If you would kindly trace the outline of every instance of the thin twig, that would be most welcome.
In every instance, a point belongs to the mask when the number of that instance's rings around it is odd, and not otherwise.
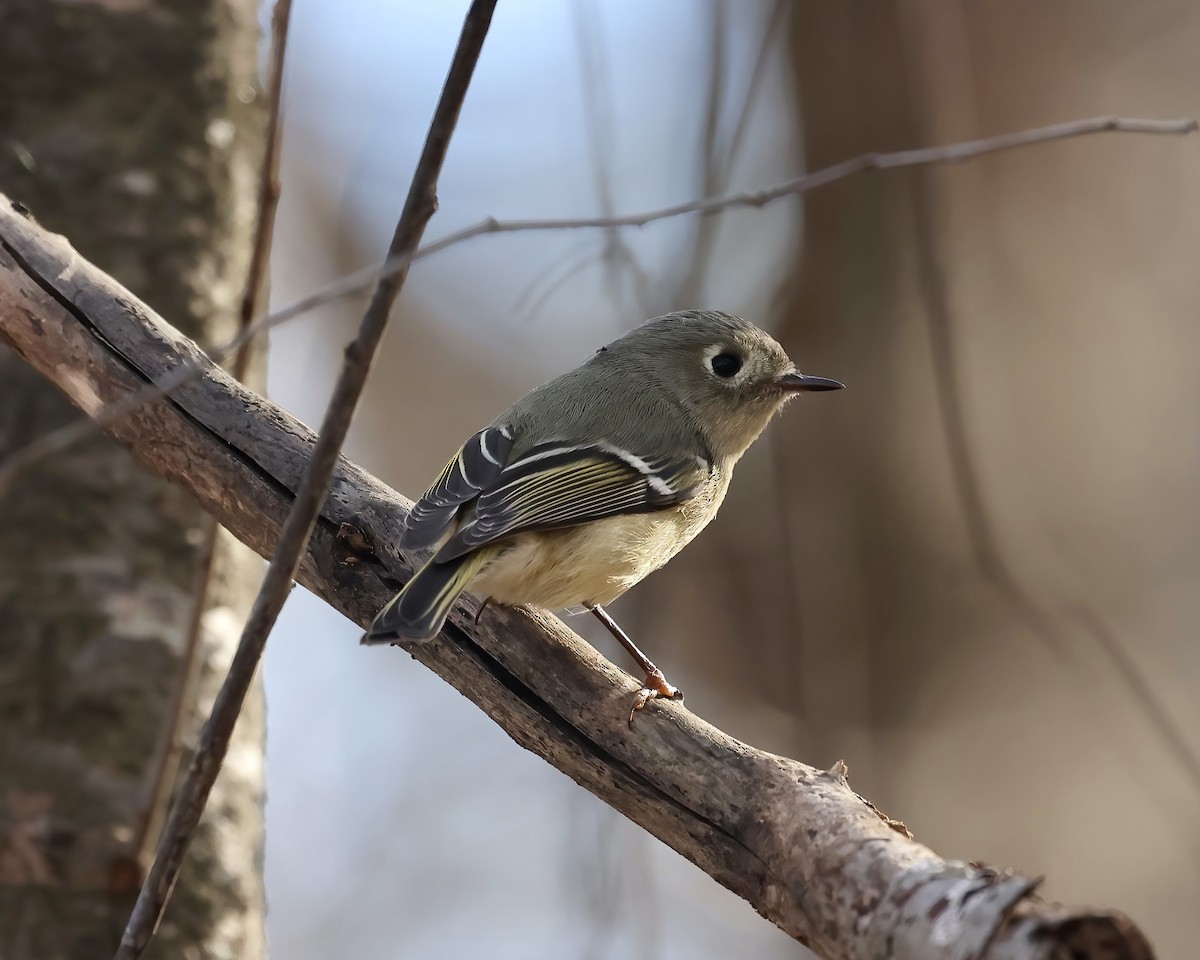
[[[1105,116],[1036,128],[943,146],[888,153],[869,153],[764,189],[699,199],[648,211],[614,217],[501,220],[492,217],[445,236],[413,252],[391,258],[379,267],[368,267],[345,276],[271,314],[258,319],[244,332],[209,352],[218,361],[254,337],[315,308],[356,293],[405,271],[411,264],[479,236],[491,234],[641,226],[675,217],[749,207],[762,207],[785,197],[798,195],[867,171],[959,161],[1014,148],[1101,133],[1187,135],[1200,129],[1195,119],[1161,120]],[[202,374],[202,366],[186,363],[124,401],[47,434],[11,455],[0,467],[0,497],[5,493],[22,470],[90,435],[95,428],[105,428]]]
[[[259,178],[258,218],[247,281],[243,294],[239,319],[239,333],[249,329],[258,315],[260,303],[266,300],[269,281],[268,267],[272,248],[276,214],[281,191],[280,170],[282,138],[282,97],[287,42],[292,4],[290,0],[276,0],[272,21],[272,49],[267,78],[269,102],[267,137]],[[232,366],[232,375],[239,380],[244,379],[249,359],[243,343]]]
[[[727,183],[745,137],[754,104],[757,98],[766,75],[766,68],[772,48],[783,34],[782,27],[783,15],[788,5],[786,0],[776,0],[769,15],[764,21],[763,30],[753,68],[743,96],[736,123],[729,137],[720,170],[720,183]]]
[[[201,660],[198,653],[204,613],[208,608],[220,526],[212,516],[205,513],[197,555],[193,593],[179,675],[172,696],[172,701],[151,768],[147,802],[129,849],[138,867],[144,871],[148,865],[167,810],[184,750],[183,726],[191,712],[189,706]],[[277,0],[273,9],[271,51],[267,74],[268,117],[266,141],[259,173],[257,220],[238,321],[238,335],[244,335],[259,312],[259,303],[267,299],[269,254],[271,250],[277,206],[281,192],[280,161],[283,76],[292,0]],[[229,372],[239,381],[245,380],[251,356],[248,340],[238,348]]]
[[[697,186],[700,197],[712,197],[726,186],[718,153],[718,136],[721,124],[721,109],[726,80],[725,31],[725,5],[723,0],[709,0],[709,35],[706,104],[698,153]],[[710,217],[702,217],[693,222],[694,229],[683,275],[673,292],[669,306],[671,310],[700,303],[706,269],[721,221]]]
[[[600,9],[594,0],[579,0],[571,6],[579,59],[589,160],[601,215],[611,219],[616,209],[611,179],[610,155],[616,141],[617,133],[614,116],[611,75],[605,51]],[[621,313],[629,311],[620,301],[622,267],[628,271],[632,298],[644,307],[649,301],[649,285],[646,273],[618,227],[612,226],[605,231],[601,257],[608,279],[613,305]]]
[[[653,222],[689,214],[748,207],[763,207],[784,197],[797,195],[870,170],[886,170],[942,162],[956,162],[1008,149],[1087,135],[1112,132],[1166,135],[1190,134],[1200,128],[1195,119],[1165,120],[1130,119],[1107,116],[1063,123],[949,145],[888,153],[869,153],[758,191],[749,191],[696,199],[649,211],[621,216],[549,219],[500,220],[490,217],[430,244],[417,253],[415,259],[423,258],[474,237],[487,234],[613,227],[641,227]]]
[[[262,585],[244,629],[226,679],[216,699],[163,834],[154,864],[140,894],[116,955],[117,960],[133,960],[143,952],[159,922],[229,744],[229,740],[270,632],[283,606],[325,500],[340,451],[394,303],[408,274],[403,268],[379,280],[355,339],[348,347],[311,458],[283,526]],[[436,207],[436,184],[497,0],[474,0],[468,13],[387,257],[389,261],[413,254]]]
[[[702,139],[701,190],[703,196],[711,196],[728,189],[734,163],[748,126],[754,104],[766,74],[765,68],[771,48],[781,34],[780,25],[786,4],[783,0],[777,0],[765,21],[756,56],[733,129],[726,139],[722,156],[718,156],[717,136],[720,128],[720,114],[725,84],[725,72],[723,3],[715,3],[711,10],[709,90],[704,135]],[[672,308],[690,306],[701,301],[704,281],[715,246],[721,223],[710,211],[698,219],[683,279],[676,288]]]
[[[567,250],[560,260],[534,278],[520,290],[513,300],[510,309],[511,314],[524,314],[527,321],[536,317],[549,299],[563,286],[589,267],[593,262],[603,257],[603,248],[597,249],[596,241],[590,238],[583,241],[577,246]]]
[[[1168,751],[1175,759],[1195,789],[1200,790],[1200,760],[1188,736],[1176,721],[1117,633],[1087,603],[1081,603],[1074,613],[1078,624],[1091,635],[1136,702],[1142,706],[1143,713]]]

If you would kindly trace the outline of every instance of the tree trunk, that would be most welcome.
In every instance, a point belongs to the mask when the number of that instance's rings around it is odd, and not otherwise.
[[[220,532],[205,593],[207,517],[189,494],[144,471],[112,440],[98,435],[26,473],[0,508],[0,958],[101,958],[115,950],[162,813],[164,791],[155,788],[178,712],[182,739],[188,743],[216,689],[250,599],[259,561]],[[167,312],[203,343],[223,339],[235,328],[255,219],[255,174],[262,143],[262,111],[257,100],[257,12],[254,0],[202,0],[186,4],[72,4],[14,0],[0,10],[0,182],[46,225],[73,237],[82,251]],[[236,956],[252,960],[264,954],[262,878],[262,703],[257,694],[246,711],[181,882],[150,953],[166,957]],[[61,395],[16,358],[0,350],[0,458],[78,414]],[[195,674],[186,685],[190,622],[199,616]]]

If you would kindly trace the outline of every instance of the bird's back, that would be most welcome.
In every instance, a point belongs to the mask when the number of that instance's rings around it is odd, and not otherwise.
[[[661,382],[650,376],[637,373],[633,384],[627,381],[635,371],[626,371],[622,386],[618,387],[611,364],[602,353],[587,363],[533,390],[494,421],[495,425],[509,426],[515,437],[511,459],[517,460],[531,447],[551,439],[577,443],[604,441],[640,457],[650,457],[684,448],[711,461],[701,430],[689,411],[678,404]],[[554,410],[554,428],[548,436],[544,427],[530,430],[536,424],[544,423],[546,408]],[[614,398],[620,405],[614,410]]]

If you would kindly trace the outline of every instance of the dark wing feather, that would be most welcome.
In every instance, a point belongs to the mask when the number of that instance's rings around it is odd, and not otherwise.
[[[408,516],[400,547],[409,550],[432,546],[452,528],[457,514],[463,506],[494,485],[503,472],[514,442],[512,433],[506,426],[491,426],[472,436],[448,463],[429,490],[414,505]]]
[[[701,457],[643,458],[605,443],[570,445],[555,442],[537,446],[499,473],[494,485],[479,495],[457,532],[440,549],[434,558],[441,561],[451,560],[487,543],[524,531],[577,525],[615,515],[655,511],[684,501],[697,494],[711,467]]]

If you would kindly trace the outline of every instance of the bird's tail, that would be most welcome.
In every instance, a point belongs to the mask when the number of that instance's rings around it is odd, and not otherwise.
[[[361,640],[363,644],[389,643],[398,639],[421,640],[432,638],[439,632],[453,604],[486,560],[486,551],[475,551],[444,562],[430,562],[421,568],[397,595],[379,612]]]

